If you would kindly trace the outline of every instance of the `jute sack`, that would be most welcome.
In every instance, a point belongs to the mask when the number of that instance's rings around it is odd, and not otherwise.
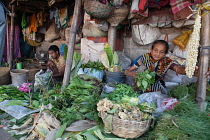
[[[56,27],[54,21],[47,31],[45,35],[45,41],[49,42],[53,42],[52,41],[57,39],[60,38],[59,31]]]
[[[106,37],[107,36],[107,32],[103,31],[98,28],[96,28],[98,27],[94,25],[94,23],[94,21],[93,21],[89,22],[91,21],[85,21],[82,31],[84,37]],[[93,22],[92,24],[91,22]]]
[[[148,26],[150,25],[133,25],[132,28],[132,38],[134,42],[140,45],[146,45],[151,43],[156,40],[161,36],[161,32],[160,32],[159,28]]]

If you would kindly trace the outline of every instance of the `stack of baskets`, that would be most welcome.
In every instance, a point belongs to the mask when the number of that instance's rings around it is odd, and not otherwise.
[[[103,19],[107,18],[113,13],[114,7],[111,5],[103,4],[98,1],[94,0],[85,0],[84,3],[84,8],[87,14],[88,14],[96,18]]]
[[[148,129],[151,123],[151,119],[150,119],[143,121],[133,121],[121,119],[119,117],[115,116],[113,116],[112,123],[112,130],[111,132],[117,136],[120,137],[128,139],[132,139],[137,138],[144,134]],[[106,124],[108,120],[105,119],[107,115],[107,113],[101,111],[100,113],[100,117],[101,117],[104,123],[105,124]]]
[[[112,15],[107,18],[107,20],[111,25],[112,26],[118,26],[118,24],[122,22],[124,20],[125,20],[129,13],[129,10],[125,4],[124,6],[122,6],[118,8],[115,9]]]

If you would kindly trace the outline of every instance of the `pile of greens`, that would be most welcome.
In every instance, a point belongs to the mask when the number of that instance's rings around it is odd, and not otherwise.
[[[22,92],[24,91],[19,91],[17,87],[13,86],[4,85],[0,86],[0,102],[4,100],[10,100],[14,99],[21,100],[26,100],[24,99],[28,98],[28,93]]]
[[[99,100],[100,90],[100,86],[99,81],[95,78],[85,75],[81,75],[83,76],[77,76],[73,77],[70,83],[66,89],[62,92],[60,94],[56,95],[56,101],[55,99],[52,103],[52,99],[51,102],[53,106],[54,107],[50,110],[54,116],[62,121],[62,123],[71,123],[77,120],[87,119],[99,121],[99,119],[96,108],[96,105]]]
[[[155,74],[157,73],[153,72],[152,72],[148,69],[143,72],[138,72],[135,78],[136,83],[138,88],[144,92],[144,91],[148,89],[151,85],[152,84],[155,82]]]
[[[210,130],[210,118],[209,113],[208,111],[204,111],[202,112],[198,109],[198,105],[194,102],[195,96],[196,91],[195,84],[192,84],[188,86],[181,85],[169,92],[171,96],[176,98],[180,101],[179,102],[175,107],[173,110],[169,110],[164,112],[163,115],[157,123],[157,124],[152,132],[151,130],[149,134],[149,139],[156,139],[160,140],[167,139],[176,139],[181,140],[190,139],[194,140],[198,139],[207,140],[210,138],[209,128]]]
[[[79,67],[82,68],[90,68],[95,69],[100,71],[104,69],[105,68],[103,64],[101,62],[97,61],[91,62],[90,60],[85,64],[83,64]]]
[[[131,86],[124,84],[119,84],[117,85],[116,86],[116,87],[114,91],[108,94],[107,93],[105,97],[112,101],[120,101],[124,96],[131,97],[137,97],[140,95],[135,91],[134,90]]]

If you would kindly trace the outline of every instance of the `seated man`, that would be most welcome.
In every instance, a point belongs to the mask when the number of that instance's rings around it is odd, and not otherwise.
[[[49,69],[53,72],[53,79],[57,80],[58,81],[62,81],[64,75],[65,67],[65,60],[63,56],[61,55],[60,55],[58,46],[54,45],[51,45],[48,50],[49,54],[51,57],[52,58],[48,61],[47,65]]]

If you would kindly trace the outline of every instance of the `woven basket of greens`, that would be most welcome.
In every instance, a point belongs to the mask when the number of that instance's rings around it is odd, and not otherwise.
[[[97,110],[99,111],[99,115],[102,119],[104,124],[104,129],[106,133],[112,133],[118,136],[123,138],[130,139],[137,138],[142,135],[147,131],[150,126],[151,122],[151,117],[150,113],[146,112],[142,112],[137,105],[132,105],[128,103],[120,103],[122,104],[114,103],[106,98],[104,99],[99,101],[97,105]],[[135,100],[139,98],[130,98],[131,100]]]

